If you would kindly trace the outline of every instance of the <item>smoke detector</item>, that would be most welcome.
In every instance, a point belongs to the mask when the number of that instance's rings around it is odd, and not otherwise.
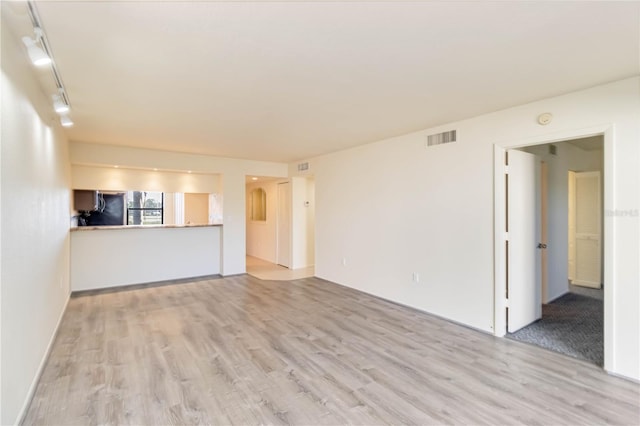
[[[553,117],[551,113],[543,113],[538,116],[537,120],[540,125],[545,125],[549,124],[552,120]]]

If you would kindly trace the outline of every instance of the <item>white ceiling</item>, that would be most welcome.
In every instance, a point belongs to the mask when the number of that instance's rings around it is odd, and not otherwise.
[[[69,94],[75,126],[67,131],[70,140],[142,147],[272,161],[294,161],[640,74],[640,2],[336,2],[187,2],[68,1],[36,3],[57,64]]]
[[[594,136],[592,137],[572,140],[566,141],[566,142],[583,150],[588,151],[604,151],[604,140],[603,136]]]

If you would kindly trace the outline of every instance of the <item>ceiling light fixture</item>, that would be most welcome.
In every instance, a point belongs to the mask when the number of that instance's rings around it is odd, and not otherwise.
[[[47,54],[45,50],[37,45],[39,43],[44,46],[43,39],[43,30],[38,26],[34,26],[35,39],[26,36],[21,39],[27,48],[27,52],[30,59],[34,65],[39,66],[44,66],[52,63],[51,57]]]
[[[69,127],[73,126],[74,123],[73,122],[69,117],[68,115],[62,115],[60,119],[60,122],[63,127]]]
[[[64,114],[68,112],[69,112],[70,108],[68,104],[64,101],[62,96],[61,94],[57,94],[52,96],[53,98],[53,102],[54,110],[59,114]]]
[[[21,39],[27,47],[27,51],[30,59],[34,64],[39,66],[47,64],[51,64],[51,69],[55,85],[57,89],[58,93],[53,96],[53,105],[56,112],[61,115],[60,122],[62,126],[69,127],[74,124],[67,114],[69,112],[71,103],[67,94],[59,72],[53,59],[46,35],[44,31],[34,1],[27,1],[28,11],[35,34],[35,40],[26,36]]]

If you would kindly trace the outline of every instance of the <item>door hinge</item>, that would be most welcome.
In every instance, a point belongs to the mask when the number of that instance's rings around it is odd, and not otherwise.
[[[509,234],[508,232],[504,232],[503,237],[505,241],[509,241]]]
[[[506,165],[504,167],[504,172],[505,174],[509,174],[509,167],[510,166]]]

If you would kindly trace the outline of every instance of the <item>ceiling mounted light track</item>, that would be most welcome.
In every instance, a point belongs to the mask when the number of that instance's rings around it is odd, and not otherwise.
[[[58,93],[53,95],[53,105],[56,112],[61,115],[60,121],[62,126],[68,127],[73,125],[73,121],[69,118],[68,114],[70,110],[70,102],[59,72],[53,59],[46,35],[44,31],[35,5],[33,1],[27,1],[28,11],[34,31],[35,39],[26,36],[22,38],[23,42],[27,48],[27,52],[30,59],[33,64],[39,66],[50,65],[55,85],[57,89]]]
[[[68,115],[62,115],[60,119],[60,122],[63,127],[69,127],[73,126],[74,123],[73,122],[69,117]]]
[[[30,59],[34,65],[39,66],[44,66],[52,63],[52,59],[50,57],[38,44],[42,44],[43,36],[43,31],[39,26],[34,27],[35,39],[31,39],[30,37],[26,36],[21,39],[27,48],[27,52]]]
[[[57,113],[62,114],[68,113],[70,109],[69,105],[63,100],[62,94],[54,94],[56,95],[52,95],[54,109]]]

